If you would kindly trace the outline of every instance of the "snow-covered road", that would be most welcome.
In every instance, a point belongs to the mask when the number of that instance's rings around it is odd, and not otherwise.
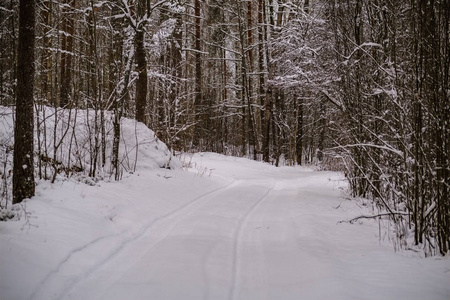
[[[70,194],[65,202],[59,190],[42,191],[35,204],[28,202],[37,216],[36,228],[28,226],[26,233],[20,233],[10,224],[2,226],[0,296],[2,300],[17,299],[249,299],[450,299],[450,259],[446,258],[422,259],[407,251],[395,253],[385,237],[379,237],[378,224],[370,221],[355,225],[337,223],[361,213],[355,204],[342,198],[344,184],[339,174],[330,172],[316,172],[303,168],[278,168],[265,164],[213,154],[202,154],[192,158],[192,175],[167,171],[155,171],[134,175],[120,183],[113,183],[94,188],[62,184],[61,188]],[[54,249],[62,240],[67,242],[67,248]],[[17,281],[21,276],[30,276],[22,284]],[[68,215],[56,221],[52,214]],[[66,222],[63,228],[52,228],[59,222]],[[92,215],[85,215],[82,211],[90,208]],[[35,263],[32,259],[44,259],[45,263]],[[46,210],[47,216],[38,215]],[[21,275],[29,267],[31,271]],[[14,252],[18,246],[22,251]],[[20,263],[24,258],[28,264]],[[51,233],[44,231],[47,226]]]

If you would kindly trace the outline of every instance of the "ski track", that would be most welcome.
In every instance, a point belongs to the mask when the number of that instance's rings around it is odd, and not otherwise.
[[[235,180],[225,186],[214,189],[195,198],[189,202],[168,213],[157,218],[148,224],[142,227],[139,232],[124,240],[101,261],[93,265],[83,273],[69,281],[63,288],[61,292],[57,295],[56,299],[63,299],[70,294],[73,289],[84,281],[89,279],[93,274],[124,250],[131,244],[137,240],[156,225],[161,222],[169,218],[175,218],[174,224],[170,225],[170,229],[165,232],[163,237],[159,238],[147,248],[146,253],[152,249],[155,245],[162,241],[181,220],[190,215],[203,205],[201,202],[196,208],[196,204],[207,198],[207,202],[211,199],[210,196],[216,193],[218,193],[229,189],[239,181]],[[75,251],[67,256],[69,257],[62,261],[57,269],[52,275],[55,276],[64,264],[68,262],[73,255]],[[76,251],[78,253],[86,249],[93,244],[90,243],[78,251]],[[188,210],[192,207],[192,211]]]
[[[121,242],[119,246],[114,249],[100,262],[94,265],[83,274],[69,281],[64,287],[61,293],[56,297],[59,299],[65,296],[71,288],[81,281],[96,270],[105,264],[117,254],[126,247],[126,245],[136,240],[143,235],[156,224],[178,213],[181,213],[193,206],[198,202],[213,194],[229,188],[236,183],[234,181],[224,186],[213,190],[196,197],[196,198],[172,211],[155,219],[147,225],[141,227],[137,233]],[[29,298],[31,300],[37,297],[41,291],[45,291],[45,285],[53,278],[59,274],[66,264],[70,262],[75,256],[79,255],[87,250],[108,239],[123,236],[127,231],[125,230],[120,233],[111,234],[99,237],[89,242],[74,249],[65,256],[52,271],[47,274],[34,290]]]
[[[233,256],[232,269],[231,276],[232,274],[231,285],[228,299],[232,300],[236,299],[237,293],[236,289],[237,289],[240,278],[240,264],[241,264],[240,260],[241,256],[240,249],[240,245],[241,243],[243,230],[248,220],[251,215],[261,204],[265,199],[267,199],[269,194],[273,190],[274,186],[271,186],[263,196],[254,203],[246,213],[240,220],[234,236],[234,243]]]
[[[122,232],[99,237],[81,246],[74,249],[62,260],[60,262],[55,269],[54,269],[46,275],[46,276],[38,285],[34,290],[29,298],[30,299],[34,299],[38,293],[42,290],[46,283],[58,273],[66,263],[70,261],[70,260],[73,256],[102,241],[106,239],[116,237],[123,234],[125,231]]]
[[[24,295],[14,297],[13,290],[9,291],[11,299],[45,300],[50,299],[72,300],[93,299],[220,299],[224,300],[253,299],[397,299],[401,298],[450,299],[446,276],[450,271],[448,267],[440,267],[436,264],[445,262],[408,260],[404,257],[394,255],[384,248],[378,247],[372,237],[374,226],[369,225],[350,228],[333,226],[335,219],[356,213],[351,205],[341,208],[342,212],[336,213],[337,191],[324,183],[325,174],[299,172],[294,174],[291,169],[279,171],[229,169],[229,175],[217,180],[219,185],[204,193],[205,185],[198,196],[181,195],[177,202],[158,207],[158,215],[149,220],[143,213],[139,223],[125,223],[112,232],[107,223],[105,229],[88,240],[75,241],[70,249],[59,251],[55,263],[35,275],[31,267],[28,275],[25,263],[18,275],[39,276],[30,286],[17,279],[12,286]],[[9,270],[14,270],[15,265],[11,262]],[[1,285],[7,290],[11,283]]]

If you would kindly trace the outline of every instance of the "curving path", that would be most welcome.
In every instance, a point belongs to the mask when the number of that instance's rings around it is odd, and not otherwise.
[[[281,299],[450,299],[450,260],[443,258],[422,259],[412,252],[394,252],[388,235],[379,235],[379,224],[369,221],[355,225],[337,223],[361,213],[360,207],[342,197],[344,187],[339,174],[330,172],[316,172],[303,168],[276,168],[266,164],[212,154],[204,154],[193,157],[193,172],[209,178],[198,178],[190,192],[186,192],[186,199],[170,199],[170,195],[183,195],[183,190],[168,194],[168,198],[160,201],[154,196],[143,202],[131,214],[130,207],[139,203],[131,201],[124,205],[128,210],[118,210],[118,216],[111,215],[111,223],[118,227],[117,232],[101,235],[75,248],[60,259],[29,293],[29,299],[153,299],[157,300],[198,299],[248,300]],[[163,195],[160,191],[179,188],[170,182],[186,183],[180,188],[188,188],[192,179],[176,179],[172,181],[144,173],[132,180],[128,188],[141,189],[139,195]],[[97,192],[105,197],[106,191],[118,197],[121,189],[113,190],[116,184],[103,189],[99,188]],[[127,227],[123,213],[139,216],[139,222],[130,222],[135,227]],[[145,183],[157,180],[163,187],[157,192],[158,185]],[[158,210],[145,221],[146,215]]]

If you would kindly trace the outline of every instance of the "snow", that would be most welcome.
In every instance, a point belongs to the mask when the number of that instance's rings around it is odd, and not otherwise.
[[[450,299],[450,257],[421,258],[421,253],[407,251],[395,252],[384,229],[374,220],[366,220],[353,224],[339,223],[370,212],[369,208],[345,199],[346,184],[340,173],[314,171],[303,167],[275,167],[261,162],[209,153],[185,154],[176,158],[149,128],[130,119],[123,119],[120,152],[123,180],[115,183],[108,174],[112,141],[111,113],[106,112],[107,163],[97,176],[104,180],[93,180],[85,174],[89,164],[91,132],[88,127],[95,119],[92,111],[70,112],[43,107],[36,114],[46,129],[47,141],[35,131],[36,148],[47,149],[46,155],[53,159],[53,134],[56,122],[56,141],[62,141],[55,158],[69,166],[80,164],[85,172],[56,177],[56,182],[38,181],[35,197],[0,211],[0,225],[0,300],[19,299]],[[0,152],[2,160],[2,187],[11,180],[13,137],[13,114],[10,108],[0,107]],[[71,147],[67,146],[75,134],[77,142]],[[10,195],[10,191],[4,189],[1,196]]]
[[[98,112],[96,121],[94,110],[71,110],[41,106],[34,111],[36,117],[34,139],[35,153],[39,153],[46,158],[55,162],[66,169],[76,167],[88,173],[93,159],[91,155],[96,134],[100,140],[100,124],[97,134],[94,130],[96,122],[101,120]],[[119,159],[121,172],[131,172],[141,169],[153,169],[164,168],[181,169],[179,160],[172,160],[172,154],[164,143],[160,141],[154,132],[141,123],[131,119],[121,118],[121,135],[119,151]],[[8,160],[8,164],[12,167],[12,150],[14,145],[13,132],[14,113],[12,108],[0,106],[0,156],[4,161]],[[102,168],[97,167],[97,177],[109,177],[111,168],[113,136],[113,114],[105,110],[105,115],[106,165]]]
[[[409,251],[394,252],[388,241],[379,236],[378,223],[368,219],[357,224],[337,223],[363,213],[356,203],[343,199],[344,181],[339,173],[314,171],[303,167],[275,167],[260,162],[208,153],[181,157],[189,172],[180,169],[140,168],[133,174],[127,174],[120,182],[100,182],[92,186],[74,180],[38,181],[36,196],[17,207],[22,215],[19,221],[0,222],[0,299],[290,299],[450,299],[450,257],[421,258],[419,254]]]

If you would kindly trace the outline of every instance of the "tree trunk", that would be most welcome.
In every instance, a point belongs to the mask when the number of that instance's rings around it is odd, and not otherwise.
[[[202,78],[201,41],[201,11],[200,0],[194,0],[195,36],[195,42],[194,46],[195,52],[195,92],[194,111],[196,115],[195,117],[197,124],[195,127],[194,138],[200,147],[202,147],[204,137],[204,129],[206,128],[201,128],[204,123],[204,113],[202,89]],[[202,151],[202,148],[197,150]]]
[[[273,88],[269,86],[267,89],[266,94],[264,105],[264,124],[263,151],[263,159],[266,163],[270,161],[270,153],[271,135],[270,134],[273,123],[273,115],[272,111],[273,101]],[[263,0],[262,10],[263,12],[263,19],[265,24],[269,18],[269,24],[265,26],[264,33],[264,40],[267,42],[270,36],[270,29],[274,27],[273,10],[273,0],[269,0],[269,13],[267,17],[266,10],[266,2]],[[273,77],[273,67],[270,61],[271,56],[268,48],[266,44],[265,50],[268,75],[268,80],[271,80]],[[274,142],[275,135],[272,136]]]
[[[303,101],[302,99],[298,99],[297,108],[297,122],[296,143],[296,161],[298,165],[302,165],[303,147]]]
[[[136,97],[135,101],[136,115],[136,120],[140,122],[146,123],[147,92],[147,68],[146,55],[144,46],[145,28],[145,22],[141,22],[143,25],[136,29],[135,41],[136,47],[136,53],[135,55],[137,67],[138,77],[136,84]],[[146,0],[140,0],[138,3],[138,15],[142,18],[146,15]]]
[[[13,203],[20,203],[23,199],[32,197],[35,193],[34,168],[34,155],[33,151],[34,145],[33,134],[34,136],[34,101],[33,96],[35,67],[34,63],[35,33],[35,1],[29,0],[20,0],[19,40],[18,51],[17,86],[16,113],[14,153],[13,186]]]
[[[265,44],[264,34],[265,28],[263,24],[264,16],[263,7],[263,0],[258,0],[258,69],[259,73],[258,100],[258,105],[263,106],[264,104],[264,100],[267,95],[265,95],[265,78],[264,71],[265,73],[264,56],[264,42]],[[265,115],[260,114],[259,119],[259,130],[261,130],[262,142],[262,152],[264,161],[268,162],[268,154],[265,146],[266,142],[265,134],[264,129],[265,131]]]
[[[147,70],[145,53],[144,44],[144,32],[141,30],[136,33],[136,62],[137,66],[138,78],[136,84],[136,120],[144,123],[146,122],[145,113],[146,108],[147,82]]]
[[[450,162],[450,124],[450,101],[448,91],[446,94],[445,89],[439,87],[449,87],[450,81],[450,5],[441,7],[440,15],[440,26],[438,33],[441,38],[437,47],[432,47],[435,51],[435,61],[439,61],[440,65],[437,74],[441,76],[435,86],[435,92],[437,95],[435,99],[435,113],[439,116],[436,122],[436,146],[435,144],[437,158],[436,169],[437,195],[437,205],[438,241],[441,254],[444,255],[450,250],[450,203],[449,198]]]
[[[66,107],[69,103],[69,98],[71,81],[72,69],[73,36],[74,32],[74,23],[73,19],[68,12],[68,8],[66,7],[62,10],[66,15],[62,17],[63,19],[62,24],[62,29],[64,33],[62,39],[61,68],[61,75],[60,98],[60,107]],[[66,4],[73,9],[75,8],[75,0],[68,0]]]
[[[248,69],[246,66],[246,75],[248,79],[247,90],[247,98],[248,114],[249,130],[251,131],[249,136],[250,142],[253,147],[253,159],[257,161],[257,154],[259,146],[258,137],[255,119],[255,115],[252,108],[253,84],[254,59],[253,54],[253,14],[252,1],[248,1],[247,6],[247,36],[248,58]]]

